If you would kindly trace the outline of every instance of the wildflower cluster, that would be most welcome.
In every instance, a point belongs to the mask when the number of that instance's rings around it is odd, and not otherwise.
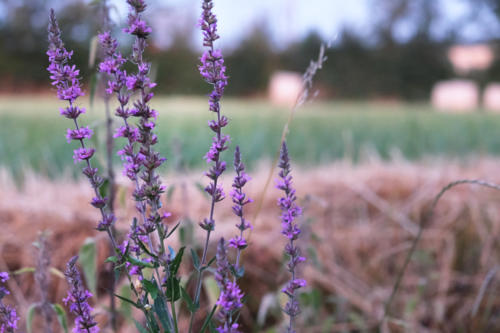
[[[218,244],[216,257],[217,267],[215,274],[215,278],[220,290],[220,295],[216,304],[220,307],[219,317],[222,325],[217,328],[218,333],[240,333],[238,329],[239,325],[234,318],[235,318],[235,313],[243,306],[242,301],[243,294],[236,282],[231,278],[232,274],[230,265],[227,258],[227,247],[224,238],[221,238]]]
[[[134,37],[131,56],[124,56],[119,52],[117,39],[108,31],[101,32],[98,37],[104,56],[97,70],[105,75],[107,99],[114,95],[119,103],[114,112],[122,120],[113,137],[126,139],[126,144],[117,152],[123,161],[124,173],[134,184],[133,196],[139,218],[133,218],[127,235],[117,244],[112,226],[115,221],[108,199],[99,193],[104,181],[90,162],[96,150],[86,147],[85,141],[93,136],[93,131],[88,127],[81,127],[77,118],[86,111],[76,105],[77,98],[83,95],[77,68],[70,64],[72,53],[64,48],[54,11],[50,11],[49,36],[49,72],[59,98],[68,102],[68,106],[60,111],[62,115],[73,121],[75,127],[67,130],[67,142],[77,141],[80,147],[74,151],[74,162],[84,162],[83,174],[88,178],[95,194],[90,203],[102,212],[97,230],[106,231],[116,255],[108,258],[115,266],[117,272],[123,271],[137,300],[129,302],[144,313],[146,328],[137,326],[140,331],[157,332],[178,332],[176,301],[183,298],[191,315],[188,333],[192,333],[195,314],[200,307],[200,298],[203,275],[216,260],[215,279],[221,291],[217,302],[220,325],[215,329],[220,333],[239,333],[238,313],[243,306],[243,293],[237,283],[244,273],[241,258],[242,251],[248,246],[245,233],[253,225],[245,218],[244,209],[252,201],[243,190],[250,178],[246,172],[239,147],[235,147],[234,162],[235,175],[231,190],[232,210],[238,221],[236,225],[238,233],[227,242],[222,237],[218,243],[215,259],[208,260],[210,236],[215,227],[214,213],[216,204],[226,198],[219,179],[226,169],[226,162],[221,159],[221,153],[227,149],[231,138],[221,132],[228,124],[228,118],[221,114],[220,102],[227,84],[226,69],[221,51],[213,46],[218,37],[217,20],[213,12],[213,0],[202,0],[202,13],[200,24],[203,35],[203,45],[207,48],[202,54],[198,68],[204,80],[212,86],[207,107],[215,116],[207,125],[215,133],[205,158],[210,167],[205,174],[210,180],[205,189],[211,198],[209,215],[199,224],[206,234],[201,261],[195,250],[191,251],[197,275],[193,298],[183,289],[178,272],[184,251],[184,247],[176,251],[165,243],[172,233],[163,221],[171,215],[162,211],[161,195],[166,191],[156,170],[166,161],[153,147],[159,142],[155,130],[158,112],[149,105],[156,85],[149,77],[151,66],[143,57],[151,31],[143,16],[146,6],[145,0],[127,0],[130,10],[127,26],[123,31]],[[293,320],[300,311],[295,292],[306,283],[295,276],[296,265],[304,260],[294,242],[301,232],[295,220],[302,212],[296,202],[295,190],[291,187],[290,164],[285,143],[281,152],[279,189],[285,191],[285,197],[280,199],[282,232],[289,240],[285,252],[290,258],[287,266],[293,277],[283,291],[290,299],[284,310],[290,317],[289,332],[293,332]],[[76,266],[77,256],[69,261],[65,274],[71,289],[63,302],[70,305],[70,311],[76,315],[74,332],[94,333],[100,331],[87,301],[92,295],[84,288]],[[228,248],[234,248],[236,252],[234,264],[228,258]],[[134,66],[134,72],[127,72],[124,67],[128,63]],[[0,286],[0,300],[6,292]],[[142,273],[145,268],[151,269],[151,274]]]
[[[5,283],[9,280],[9,276],[7,272],[0,272],[0,333],[12,333],[16,331],[19,318],[15,309],[12,307],[3,303],[3,298],[10,293],[6,287],[5,288]]]
[[[75,321],[75,327],[73,331],[75,333],[96,333],[100,331],[92,315],[93,310],[88,303],[88,299],[92,297],[92,294],[87,290],[83,288],[82,282],[79,271],[76,267],[77,256],[75,256],[67,263],[67,267],[65,272],[65,276],[70,288],[68,292],[67,297],[63,300],[65,304],[70,304],[70,311],[76,316]]]
[[[295,269],[297,265],[305,260],[301,253],[299,248],[293,242],[298,239],[301,232],[297,224],[296,219],[302,212],[301,208],[295,203],[296,199],[295,190],[292,186],[291,168],[287,145],[283,142],[280,154],[279,168],[281,169],[279,173],[280,179],[277,184],[277,188],[283,191],[285,196],[278,200],[278,204],[281,209],[282,234],[286,236],[289,241],[285,248],[285,253],[289,258],[287,267],[292,276],[290,280],[282,291],[290,298],[283,311],[290,317],[289,327],[287,332],[295,332],[293,329],[293,319],[300,313],[300,309],[298,301],[296,297],[296,290],[306,285],[306,281],[302,279],[297,279]]]

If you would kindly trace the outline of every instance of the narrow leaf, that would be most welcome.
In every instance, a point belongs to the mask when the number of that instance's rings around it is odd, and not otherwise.
[[[57,304],[52,304],[52,307],[56,313],[58,321],[64,332],[64,333],[68,333],[67,317],[66,313],[64,309],[61,305]]]
[[[181,263],[185,248],[186,247],[181,247],[178,252],[174,259],[169,266],[170,275],[173,276],[177,275],[177,273]]]
[[[206,329],[210,322],[214,314],[217,307],[218,306],[214,305],[210,313],[206,318],[200,331],[200,333],[203,333]]]
[[[64,273],[61,271],[54,267],[50,267],[49,269],[50,273],[62,279],[65,279]]]
[[[108,193],[110,185],[109,179],[104,179],[103,183],[102,184],[99,188],[99,192],[100,196],[104,198],[108,196]]]
[[[35,311],[38,306],[36,303],[34,303],[30,305],[27,311],[26,318],[26,328],[28,333],[31,333],[32,331],[32,323],[35,313]]]
[[[20,275],[26,273],[33,273],[35,272],[35,268],[33,267],[23,267],[13,272],[14,275]]]
[[[199,271],[200,267],[200,263],[198,255],[196,252],[196,251],[191,248],[190,250],[191,252],[193,263],[194,266],[197,271]]]
[[[170,237],[175,230],[180,226],[180,222],[176,224],[172,230],[168,233],[166,238]]]
[[[79,254],[79,261],[83,271],[87,285],[90,291],[95,295],[97,286],[97,249],[96,242],[94,238],[87,238],[84,243],[80,249]]]
[[[132,308],[129,302],[126,301],[122,301],[120,305],[120,311],[122,314],[124,318],[128,318],[130,319],[132,315]],[[123,297],[127,299],[130,299],[131,295],[131,290],[128,285],[124,285],[120,290],[122,295],[124,295]]]
[[[159,319],[164,329],[168,332],[172,332],[173,330],[170,324],[169,317],[167,311],[165,302],[163,298],[159,297],[154,300],[154,303],[153,308]]]
[[[145,328],[135,319],[133,319],[135,325],[137,329],[138,329],[140,333],[150,333],[150,331]]]
[[[142,307],[138,304],[131,300],[125,297],[121,296],[117,294],[113,294],[121,300],[128,303],[132,305],[136,308],[138,309],[142,309]]]
[[[116,263],[118,262],[118,258],[115,256],[112,256],[108,257],[105,261],[105,263],[112,262],[112,263]]]
[[[183,299],[186,303],[189,311],[192,313],[196,312],[199,308],[199,303],[195,304],[192,300],[185,288],[181,287],[181,295]]]
[[[143,278],[142,283],[146,291],[150,294],[154,301],[157,298],[159,291],[157,284],[146,279],[144,279]]]
[[[129,255],[129,256],[126,257],[126,260],[135,265],[138,266],[142,267],[155,268],[155,265],[151,263],[143,261],[140,260],[133,257]]]

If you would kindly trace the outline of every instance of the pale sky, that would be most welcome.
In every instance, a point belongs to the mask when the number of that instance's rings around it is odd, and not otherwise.
[[[356,31],[367,37],[370,35],[370,27],[376,17],[376,11],[373,7],[374,0],[216,0],[214,10],[220,22],[219,29],[223,46],[231,46],[247,34],[250,29],[257,24],[265,23],[270,32],[272,40],[278,45],[300,38],[314,30],[318,32],[326,39],[333,39],[346,24]],[[430,29],[437,38],[442,38],[452,24],[456,22],[476,9],[470,0],[437,0],[440,10],[446,19]],[[497,36],[500,26],[494,15],[485,10],[480,10],[476,13],[479,18],[475,24],[466,24],[460,25],[460,36],[464,42],[487,39],[493,34]],[[174,19],[193,22],[182,18],[189,17],[193,20],[199,17],[201,0],[152,0],[149,11],[154,13],[158,7],[168,7],[173,16],[165,19],[170,20]],[[412,22],[402,22],[397,28],[396,37],[403,41],[414,32]],[[124,0],[111,0],[120,9],[122,19],[125,15],[126,8]],[[419,1],[414,1],[417,6]]]

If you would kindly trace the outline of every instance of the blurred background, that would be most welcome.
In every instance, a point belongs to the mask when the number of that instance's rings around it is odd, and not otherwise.
[[[500,146],[500,0],[256,0],[250,1],[214,0],[221,38],[217,43],[225,57],[229,79],[222,111],[232,120],[226,131],[232,136],[231,148],[223,157],[230,163],[235,145],[240,145],[253,179],[248,190],[257,203],[248,212],[256,226],[252,235],[245,285],[253,288],[242,318],[246,332],[278,331],[281,323],[279,288],[286,278],[282,263],[281,244],[276,200],[279,194],[272,186],[266,187],[283,130],[302,86],[302,74],[312,60],[317,60],[321,44],[326,45],[326,61],[314,79],[313,98],[295,112],[288,138],[300,202],[305,207],[303,247],[310,259],[303,273],[311,283],[302,297],[304,311],[300,323],[310,332],[374,332],[419,225],[439,189],[451,181],[466,177],[499,182]],[[95,71],[100,56],[95,37],[103,21],[99,0],[0,0],[0,226],[0,270],[14,271],[33,264],[33,250],[29,245],[41,230],[51,229],[53,265],[61,270],[69,256],[78,252],[85,239],[94,241],[101,260],[105,257],[103,239],[92,230],[98,216],[86,204],[92,194],[71,159],[73,146],[65,141],[67,121],[58,115],[60,104],[51,88],[46,69],[48,8],[55,8],[66,47],[75,51],[73,59],[80,70],[87,94],[80,104],[88,109],[84,121],[96,131],[92,144],[98,148],[97,162],[106,172],[105,129],[102,79]],[[389,313],[389,332],[500,332],[500,297],[496,275],[500,255],[497,240],[500,235],[500,196],[493,191],[465,186],[444,196],[433,219],[425,231]],[[153,105],[160,113],[157,130],[160,140],[157,149],[169,159],[163,171],[169,190],[164,202],[174,214],[172,220],[185,222],[193,246],[197,247],[197,222],[205,216],[209,204],[199,189],[206,183],[201,170],[207,167],[203,157],[210,143],[206,96],[210,87],[200,78],[197,67],[202,48],[197,22],[201,8],[198,0],[150,0],[145,16],[153,29],[146,57],[152,61],[152,75],[158,84]],[[119,158],[115,158],[117,201],[124,230],[134,210],[129,198],[130,186],[122,176]],[[114,31],[126,56],[133,41],[120,30],[126,25],[126,1],[108,1]],[[19,274],[13,282],[23,296],[14,299],[23,311],[38,297],[29,274]],[[228,202],[221,207],[219,236],[232,234],[234,223]],[[55,302],[64,294],[64,284],[55,276],[51,285]],[[105,271],[99,266],[95,279],[106,280]],[[106,291],[98,290],[98,297],[106,304]],[[228,191],[231,183],[229,174],[223,182]],[[106,315],[100,314],[99,321],[106,323]],[[115,151],[124,143],[117,140]],[[128,323],[122,318],[124,333]]]

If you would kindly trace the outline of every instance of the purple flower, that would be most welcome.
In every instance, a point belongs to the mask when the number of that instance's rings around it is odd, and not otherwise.
[[[9,276],[7,272],[0,272],[0,333],[12,333],[16,331],[19,318],[15,309],[11,306],[7,305],[3,303],[3,298],[10,293],[4,285],[9,279]]]
[[[62,300],[67,306],[69,303],[70,312],[76,315],[75,321],[74,322],[75,326],[73,330],[74,333],[95,333],[99,332],[99,329],[91,313],[92,313],[93,309],[88,303],[88,299],[92,297],[92,295],[88,290],[84,289],[82,283],[79,271],[76,267],[76,262],[79,256],[73,256],[67,264],[67,267],[65,272],[65,276],[70,288],[68,292],[67,297]]]
[[[117,129],[113,137],[115,138],[122,137],[127,138],[131,143],[139,141],[140,137],[139,129],[135,127],[127,126],[122,126],[118,128]]]
[[[306,286],[306,281],[302,279],[297,279],[289,281],[285,288],[281,289],[283,290],[281,291],[289,296],[293,295],[297,289],[301,288]]]
[[[60,36],[61,34],[56,20],[54,11],[51,10],[50,15],[49,30],[49,48],[46,54],[48,55],[50,63],[48,69],[52,83],[57,89],[57,94],[59,99],[68,101],[72,104],[78,97],[83,95],[79,79],[79,71],[75,65],[70,65],[69,62],[73,53],[66,50]]]
[[[64,116],[69,119],[77,119],[81,114],[85,113],[85,108],[81,108],[73,105],[70,105],[69,107],[63,108],[60,109],[60,113],[63,117]]]
[[[138,17],[133,15],[131,15],[130,17],[129,15],[129,20],[128,27],[124,29],[124,32],[128,33],[132,35],[135,35],[141,38],[146,38],[152,31],[152,29],[148,26],[146,22]]]
[[[75,150],[74,149],[74,153],[73,158],[75,163],[86,160],[89,160],[93,155],[95,151],[95,149],[91,148],[80,148]]]
[[[67,129],[67,134],[66,136],[68,144],[69,142],[70,144],[71,140],[76,140],[89,139],[93,136],[93,131],[88,127],[82,127],[78,129]]]
[[[297,290],[306,285],[306,281],[302,279],[297,279],[295,270],[297,265],[306,260],[301,254],[300,250],[293,242],[298,239],[301,232],[295,220],[301,215],[302,211],[300,207],[295,203],[296,199],[295,191],[292,186],[292,181],[290,161],[287,146],[285,142],[283,142],[280,155],[279,168],[280,168],[279,177],[276,187],[284,192],[284,196],[278,200],[278,204],[281,209],[281,214],[282,234],[286,236],[289,241],[285,248],[285,253],[289,259],[287,267],[292,276],[290,280],[282,291],[290,298],[283,311],[290,317],[288,332],[294,332],[294,319],[300,312],[300,307],[297,298]]]
[[[0,300],[0,333],[12,333],[16,331],[17,329],[17,323],[20,319],[15,308],[11,307],[12,306],[4,305]]]
[[[230,239],[229,244],[230,247],[233,247],[239,249],[237,250],[241,250],[247,247],[248,244],[247,243],[245,239],[241,236],[237,236]]]
[[[236,174],[234,178],[230,194],[233,204],[232,209],[234,214],[239,218],[239,223],[235,226],[240,230],[239,235],[232,238],[229,242],[229,246],[237,249],[235,268],[239,270],[241,251],[246,248],[248,244],[244,237],[244,231],[252,227],[250,223],[244,218],[244,206],[254,201],[247,197],[243,190],[243,188],[250,179],[250,178],[245,171],[245,166],[241,159],[241,155],[239,146],[237,146],[234,155],[234,163],[233,163]]]
[[[233,319],[236,312],[243,306],[242,301],[243,294],[236,282],[231,279],[232,275],[229,263],[227,257],[227,249],[225,243],[224,238],[221,238],[218,245],[216,257],[217,267],[215,274],[215,278],[220,290],[220,294],[216,304],[220,307],[220,311],[218,315],[222,325],[218,327],[218,332],[232,332],[237,333],[239,332],[237,323]]]

